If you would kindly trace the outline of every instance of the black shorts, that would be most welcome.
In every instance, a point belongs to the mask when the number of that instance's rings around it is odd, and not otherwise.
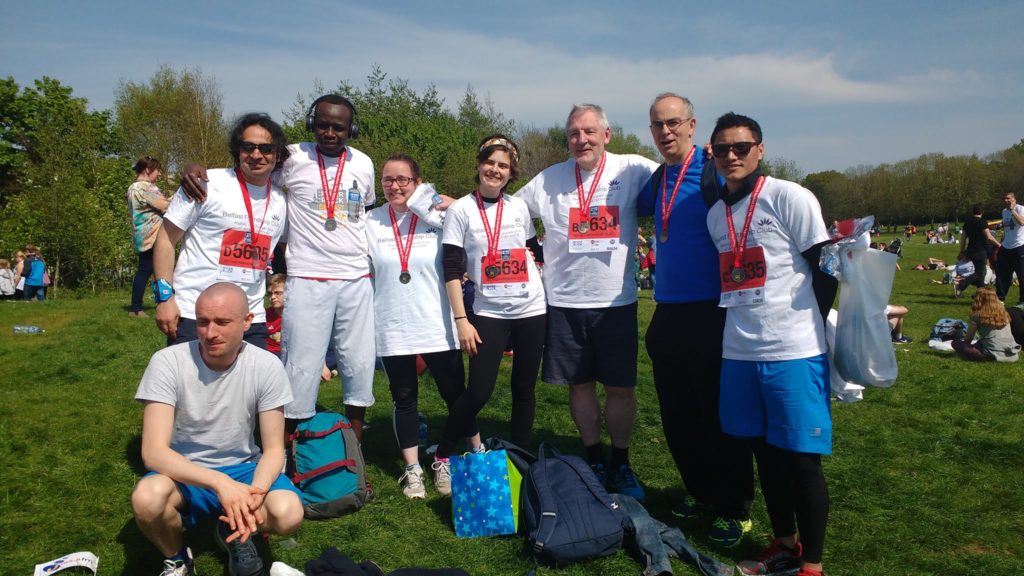
[[[549,383],[574,385],[597,381],[608,387],[635,387],[637,379],[638,332],[637,321],[637,303],[606,308],[579,309],[549,306],[545,347],[543,361],[542,380]]]

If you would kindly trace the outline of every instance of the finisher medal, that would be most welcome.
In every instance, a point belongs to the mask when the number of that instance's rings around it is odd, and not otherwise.
[[[581,221],[578,225],[577,229],[580,233],[585,234],[589,231],[589,226],[588,222],[584,221]]]
[[[660,240],[663,244],[664,243],[668,241],[668,231],[664,229],[663,229],[660,234]]]
[[[492,279],[498,276],[500,272],[500,268],[495,265],[490,265],[485,268],[485,273],[487,277]]]
[[[743,267],[738,267],[736,268],[732,268],[730,275],[731,280],[735,283],[739,283],[743,282],[746,278],[746,273]]]
[[[402,271],[399,277],[399,281],[403,284],[408,284],[411,280],[411,276],[408,271]]]
[[[337,227],[337,222],[334,218],[330,218],[325,221],[324,226],[325,230],[330,231],[334,231]]]

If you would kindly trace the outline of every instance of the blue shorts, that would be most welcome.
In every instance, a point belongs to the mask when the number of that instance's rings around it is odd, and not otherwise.
[[[189,528],[211,516],[219,516],[223,510],[215,491],[208,489],[175,482],[183,498],[184,506],[180,512],[184,528]],[[251,484],[257,463],[244,463],[215,468],[213,469],[225,474],[237,482]],[[287,490],[296,493],[301,500],[302,494],[285,475],[281,473],[270,488],[270,492],[277,490]],[[157,474],[156,472],[149,472],[146,476]]]
[[[607,308],[581,309],[548,306],[547,327],[541,379],[546,383],[575,385],[597,381],[608,387],[635,388],[637,381],[638,329],[637,324],[637,303]]]
[[[763,437],[767,443],[790,451],[828,455],[832,453],[832,428],[830,410],[829,366],[826,356],[822,354],[811,358],[783,361],[767,361],[763,362],[723,359],[721,377],[719,413],[723,432],[738,437]]]

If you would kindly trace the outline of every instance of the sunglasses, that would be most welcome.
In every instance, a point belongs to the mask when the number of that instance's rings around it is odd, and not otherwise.
[[[712,144],[712,155],[717,158],[726,158],[729,154],[730,150],[734,152],[740,158],[745,157],[750,153],[751,149],[759,144],[759,142],[737,142],[730,144]]]
[[[267,155],[276,152],[276,146],[272,143],[266,143],[258,144],[246,141],[242,141],[239,146],[240,150],[247,153],[251,153],[258,149],[262,155]]]

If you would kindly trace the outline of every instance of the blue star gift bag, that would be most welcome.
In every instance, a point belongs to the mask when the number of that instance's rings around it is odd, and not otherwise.
[[[522,477],[508,459],[505,450],[496,450],[483,453],[472,453],[450,457],[452,490],[452,515],[457,537],[472,537],[515,534],[517,530],[519,496]]]

